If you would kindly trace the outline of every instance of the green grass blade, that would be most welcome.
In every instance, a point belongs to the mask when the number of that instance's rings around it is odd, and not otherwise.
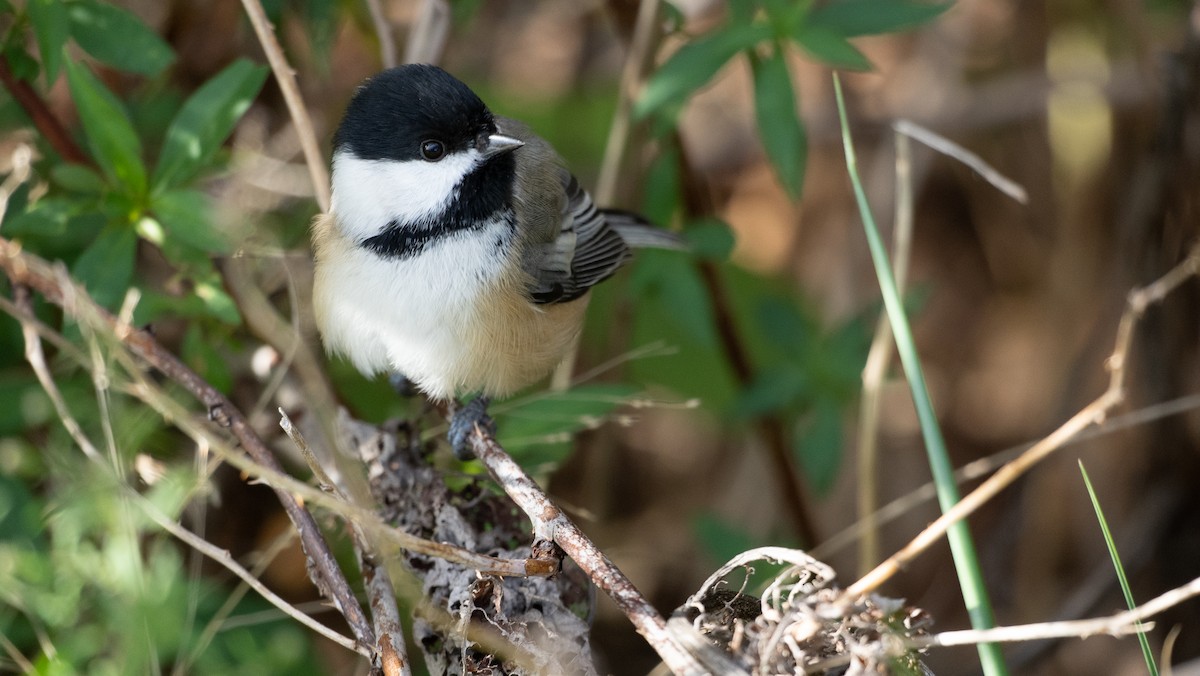
[[[899,355],[912,393],[924,440],[940,506],[944,512],[959,501],[953,470],[927,388],[910,326],[904,310],[884,244],[869,208],[864,189],[857,173],[857,164],[850,133],[839,79],[835,73],[834,83],[848,171],[880,286],[886,312],[892,328]],[[994,616],[968,526],[965,521],[959,521],[950,528],[947,534],[961,589],[973,628],[984,629],[994,627]],[[990,675],[1008,674],[998,644],[979,644],[978,649],[984,673]]]
[[[1120,586],[1124,595],[1128,608],[1132,610],[1136,605],[1117,549],[1097,496],[1088,474],[1081,460],[1079,465],[1082,476],[1100,526],[1118,578]],[[1145,631],[1139,631],[1137,635],[1148,671],[1151,676],[1158,676],[1159,672]],[[1140,629],[1143,624],[1139,621],[1135,625]]]

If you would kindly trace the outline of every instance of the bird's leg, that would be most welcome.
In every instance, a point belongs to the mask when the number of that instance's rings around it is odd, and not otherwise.
[[[469,460],[475,457],[471,446],[470,437],[476,425],[493,435],[496,429],[495,422],[487,413],[487,407],[490,402],[490,398],[483,395],[479,395],[465,405],[457,406],[451,413],[448,438],[456,457],[460,460]]]

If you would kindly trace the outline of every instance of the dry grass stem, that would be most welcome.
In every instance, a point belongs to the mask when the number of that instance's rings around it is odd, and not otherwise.
[[[322,213],[330,209],[330,181],[327,167],[318,145],[310,117],[299,91],[294,71],[289,64],[276,37],[273,29],[259,0],[242,0],[244,8],[270,64],[296,128],[296,132],[305,158],[317,203]]]
[[[893,128],[896,132],[917,140],[934,150],[959,161],[973,170],[998,190],[1023,205],[1028,203],[1028,192],[1018,183],[1006,177],[992,167],[976,154],[938,134],[909,120],[899,120],[893,123]]]

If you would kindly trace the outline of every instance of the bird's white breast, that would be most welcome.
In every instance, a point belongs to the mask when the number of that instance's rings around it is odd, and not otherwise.
[[[480,300],[502,272],[502,260],[497,256],[496,243],[510,229],[507,223],[498,219],[480,230],[450,234],[429,244],[418,256],[388,259],[354,244],[331,223],[317,224],[318,265],[314,291],[314,305],[327,349],[347,356],[361,372],[369,375],[394,369],[404,374],[429,395],[444,400],[460,390],[479,388],[461,370],[473,355],[468,354],[480,316]]]

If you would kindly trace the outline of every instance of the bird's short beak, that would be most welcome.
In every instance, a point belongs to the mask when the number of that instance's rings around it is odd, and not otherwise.
[[[507,153],[517,149],[524,145],[524,142],[516,138],[497,133],[488,136],[486,146],[480,150],[484,158],[489,158]]]

